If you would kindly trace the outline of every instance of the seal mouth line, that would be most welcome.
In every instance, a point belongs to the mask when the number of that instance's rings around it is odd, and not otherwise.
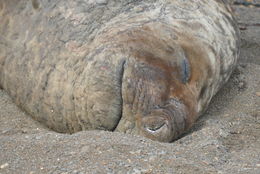
[[[120,105],[121,109],[118,121],[117,122],[115,125],[114,129],[111,131],[115,131],[118,125],[122,118],[123,112],[123,94],[122,90],[123,86],[123,80],[125,68],[126,60],[123,60],[121,67],[121,70],[119,74],[119,78],[120,90],[120,98],[121,96],[120,101]]]

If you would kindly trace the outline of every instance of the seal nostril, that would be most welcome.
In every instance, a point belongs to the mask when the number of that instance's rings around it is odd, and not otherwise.
[[[159,124],[145,125],[145,128],[150,132],[155,132],[162,128],[162,127],[166,124],[163,122]]]
[[[141,119],[141,128],[142,132],[141,133],[148,138],[159,141],[164,142],[168,142],[172,141],[175,134],[173,131],[175,131],[174,130],[170,121],[166,116],[159,113],[160,111],[161,113],[164,111],[160,110],[156,110],[157,113],[155,113],[155,110],[151,116],[147,116]]]

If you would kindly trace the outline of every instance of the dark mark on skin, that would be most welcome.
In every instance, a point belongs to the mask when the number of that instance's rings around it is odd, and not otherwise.
[[[207,86],[205,84],[201,89],[199,96],[199,98],[203,98],[203,97],[205,94]]]
[[[245,7],[249,6],[253,6],[259,8],[260,8],[260,4],[256,3],[258,4],[254,3],[248,2],[234,2],[234,5],[238,5],[247,6]]]
[[[251,26],[260,27],[260,23],[250,23],[252,24],[248,23],[238,23],[238,24],[246,27],[247,26]]]
[[[182,76],[182,81],[183,83],[187,83],[190,77],[190,67],[189,63],[187,59],[183,59],[182,64],[182,72],[181,70]]]

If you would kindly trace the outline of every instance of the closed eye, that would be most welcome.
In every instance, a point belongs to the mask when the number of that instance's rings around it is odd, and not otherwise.
[[[190,65],[187,59],[186,58],[182,60],[181,69],[181,77],[183,78],[181,78],[183,83],[187,83],[189,81],[190,77]]]

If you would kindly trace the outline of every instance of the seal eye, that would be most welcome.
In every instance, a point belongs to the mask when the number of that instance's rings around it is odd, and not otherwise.
[[[190,75],[190,66],[188,61],[186,58],[182,60],[181,68],[182,66],[181,71],[182,83],[187,83],[189,81]]]

